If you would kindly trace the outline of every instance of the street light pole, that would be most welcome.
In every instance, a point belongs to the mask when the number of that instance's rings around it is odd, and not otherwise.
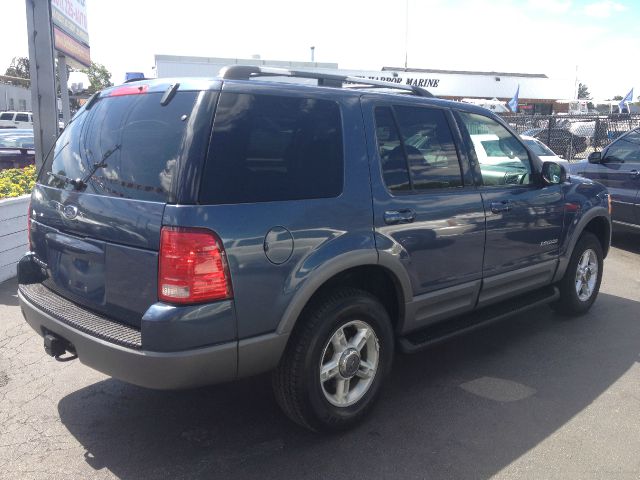
[[[404,67],[406,71],[408,64],[408,39],[409,17],[409,0],[406,0],[405,17],[405,56]]]

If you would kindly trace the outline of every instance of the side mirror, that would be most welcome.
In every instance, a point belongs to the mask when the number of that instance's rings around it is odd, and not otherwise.
[[[602,162],[602,153],[600,152],[593,152],[589,154],[588,158],[588,162],[593,164],[597,164]]]
[[[551,161],[545,161],[542,166],[542,170],[541,174],[543,181],[547,185],[554,185],[563,183],[567,180],[567,176],[566,169],[561,165],[555,162]]]

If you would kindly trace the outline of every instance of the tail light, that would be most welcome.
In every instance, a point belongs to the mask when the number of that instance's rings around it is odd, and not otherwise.
[[[30,252],[32,250],[31,233],[31,213],[32,215],[31,208],[31,200],[29,203],[27,214],[27,226],[28,244]]]
[[[207,302],[232,298],[232,290],[225,251],[220,240],[214,232],[206,229],[197,228],[163,227],[161,233],[161,239],[158,278],[158,298],[163,301],[182,304]]]

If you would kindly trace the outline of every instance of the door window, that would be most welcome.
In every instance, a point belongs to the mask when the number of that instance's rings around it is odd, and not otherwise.
[[[20,122],[27,122],[29,121],[28,116],[28,114],[17,114],[15,120],[15,121]]]
[[[606,155],[606,161],[609,163],[640,163],[640,130],[636,130],[619,139],[608,148]]]
[[[519,140],[500,124],[492,119],[482,115],[460,112],[465,127],[471,140],[472,149],[480,168],[483,184],[488,186],[525,185],[532,183],[531,166],[529,155],[526,149]]]
[[[418,107],[395,106],[375,108],[376,132],[383,176],[387,188],[392,192],[405,191],[419,191],[432,189],[461,187],[463,183],[459,159],[451,131],[444,111],[439,109]]]

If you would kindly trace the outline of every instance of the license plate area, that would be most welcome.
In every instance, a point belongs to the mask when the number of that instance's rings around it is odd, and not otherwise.
[[[48,232],[46,236],[47,260],[49,272],[49,281],[55,289],[70,294],[70,297],[97,306],[104,306],[106,301],[105,292],[105,246],[104,242],[79,238],[63,234]]]

